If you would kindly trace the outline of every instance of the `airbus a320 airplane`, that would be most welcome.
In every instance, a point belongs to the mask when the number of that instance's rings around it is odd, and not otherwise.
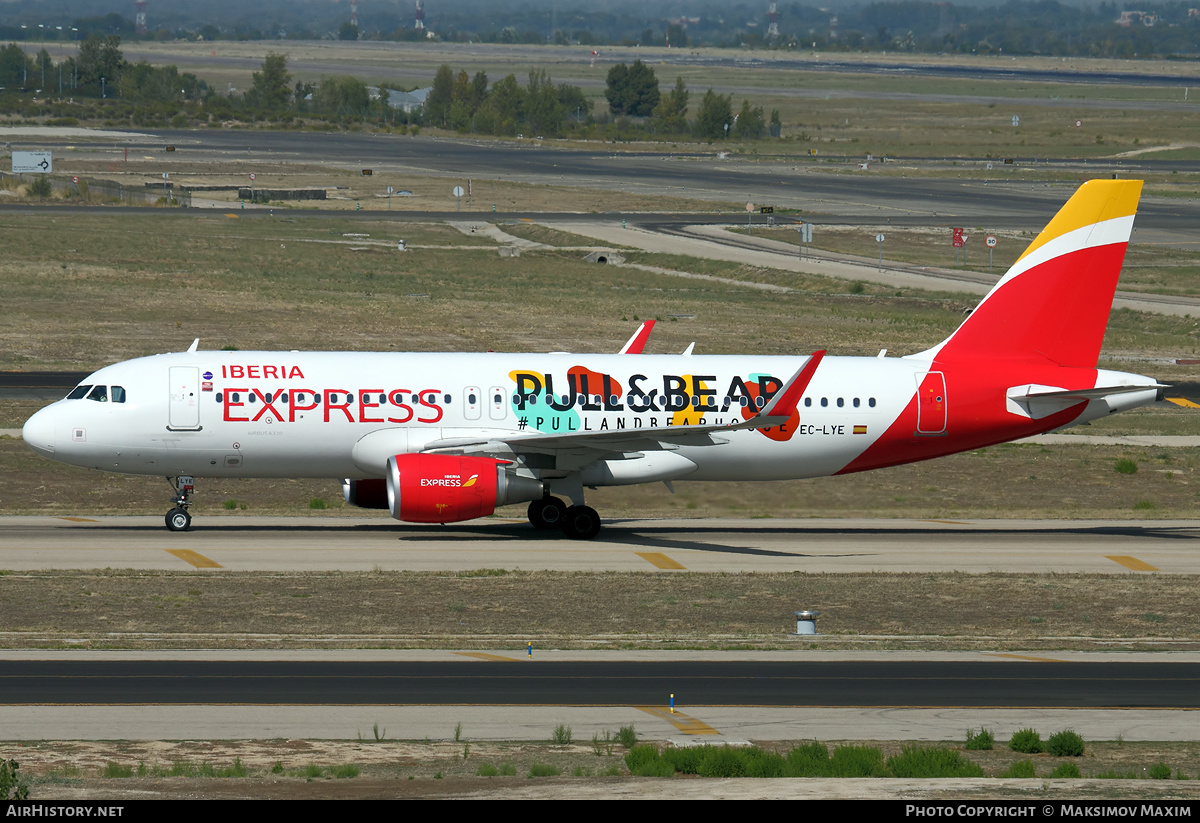
[[[753,356],[644,355],[646,327],[618,354],[261,352],[188,351],[141,358],[105,367],[24,424],[23,437],[33,450],[57,461],[101,470],[166,476],[176,491],[166,527],[187,530],[195,477],[342,477],[345,499],[355,506],[386,509],[401,522],[446,523],[488,516],[498,506],[528,502],[528,519],[538,529],[561,529],[568,538],[593,539],[601,519],[584,501],[584,488],[678,480],[774,480],[844,474],[933,458],[1071,426],[1161,400],[1165,388],[1149,377],[1097,369],[1097,361],[1142,186],[1138,181],[1092,181],[1082,186],[955,332],[932,349],[901,357]]]

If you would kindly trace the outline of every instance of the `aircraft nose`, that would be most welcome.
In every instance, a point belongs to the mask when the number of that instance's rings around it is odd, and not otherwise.
[[[56,410],[49,407],[37,412],[27,420],[22,429],[22,437],[25,443],[33,450],[43,456],[52,458],[55,451],[56,417]]]

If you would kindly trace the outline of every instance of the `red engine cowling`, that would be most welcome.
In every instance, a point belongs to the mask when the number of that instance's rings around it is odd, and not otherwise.
[[[347,504],[366,509],[389,509],[389,504],[386,479],[344,479],[342,483],[343,495]]]
[[[505,469],[509,462],[492,458],[450,455],[400,454],[388,459],[386,479],[389,511],[394,518],[408,522],[440,523],[455,522],[486,516],[493,512],[496,506],[540,498],[543,494],[542,483],[533,479],[509,474]]]

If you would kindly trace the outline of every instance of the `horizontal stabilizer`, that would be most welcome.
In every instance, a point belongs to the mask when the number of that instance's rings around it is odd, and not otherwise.
[[[1036,420],[1043,418],[1080,403],[1103,399],[1113,398],[1109,403],[1113,410],[1126,406],[1128,402],[1121,402],[1121,396],[1152,391],[1157,392],[1157,399],[1162,399],[1166,390],[1170,386],[1155,383],[1151,384],[1128,384],[1096,387],[1087,389],[1067,390],[1056,387],[1030,384],[1010,388],[1006,394],[1008,412]]]

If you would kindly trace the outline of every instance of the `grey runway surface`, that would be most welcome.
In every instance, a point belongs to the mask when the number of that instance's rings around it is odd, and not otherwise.
[[[996,659],[989,661],[805,661],[799,653],[790,660],[744,661],[728,657],[699,661],[536,661],[510,660],[434,662],[348,661],[339,659],[294,661],[60,660],[5,661],[0,676],[0,702],[9,705],[137,705],[141,704],[300,705],[432,705],[577,706],[654,705],[673,692],[698,705],[733,707],[950,708],[1065,708],[1200,709],[1200,662],[1023,662]]]
[[[1200,736],[1193,709],[1200,658],[1197,654],[1097,654],[1073,652],[1047,657],[969,653],[825,652],[805,649],[792,652],[536,652],[539,661],[523,661],[522,655],[443,651],[157,652],[24,651],[0,653],[0,723],[12,739],[263,739],[283,737],[353,739],[380,723],[391,739],[444,740],[461,723],[465,740],[544,740],[557,723],[570,724],[578,741],[632,723],[643,738],[715,743],[751,740],[959,740],[966,728],[986,725],[1002,740],[1020,728],[1074,729],[1090,740],[1197,740]]]
[[[782,519],[611,520],[594,541],[575,541],[532,529],[523,518],[492,518],[441,527],[401,524],[384,517],[246,517],[199,513],[189,533],[168,533],[159,517],[0,517],[0,568],[11,570],[124,568],[182,570],[191,568],[270,571],[325,570],[466,570],[497,567],[575,571],[836,572],[965,572],[1200,573],[1200,521],[1117,521]]]

